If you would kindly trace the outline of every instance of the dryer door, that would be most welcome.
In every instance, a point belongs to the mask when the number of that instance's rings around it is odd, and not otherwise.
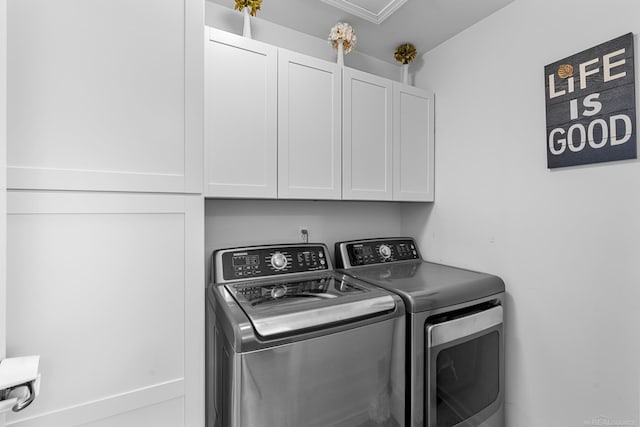
[[[426,325],[426,356],[425,360],[426,386],[425,418],[428,420],[427,427],[467,427],[476,426],[499,427],[504,426],[503,415],[504,359],[503,316],[502,307],[498,306],[475,313],[452,318],[440,323]]]

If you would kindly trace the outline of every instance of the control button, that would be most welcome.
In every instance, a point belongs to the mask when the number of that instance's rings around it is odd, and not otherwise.
[[[271,256],[271,265],[272,265],[274,269],[279,270],[286,268],[287,264],[287,259],[285,255],[281,253],[276,253]]]
[[[388,246],[384,244],[379,247],[379,252],[381,256],[385,259],[387,259],[391,257],[392,253],[391,248]]]
[[[321,258],[325,256],[324,255],[322,251],[321,250],[318,254],[320,258],[321,256]]]
[[[325,261],[324,260],[320,260],[320,264],[323,265],[325,265]]]

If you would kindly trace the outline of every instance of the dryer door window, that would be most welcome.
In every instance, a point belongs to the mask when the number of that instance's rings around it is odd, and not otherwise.
[[[499,306],[499,311],[488,314],[484,312],[440,324],[427,326],[426,388],[427,392],[425,410],[428,421],[427,427],[451,427],[461,425],[476,425],[491,416],[499,407],[502,395],[504,362],[501,357],[503,345],[501,310]]]

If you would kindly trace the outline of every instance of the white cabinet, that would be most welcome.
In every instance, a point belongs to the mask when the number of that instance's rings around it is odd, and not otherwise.
[[[8,194],[7,283],[7,355],[39,354],[42,379],[39,397],[29,410],[11,415],[7,420],[14,426],[94,426],[152,425],[171,427],[204,426],[204,302],[203,281],[204,214],[203,197],[195,195],[156,195],[127,193],[13,191]]]
[[[202,140],[203,0],[124,0],[102,1],[70,0],[8,0],[8,187],[17,189],[91,190],[169,192],[200,192],[202,187]]]
[[[8,0],[7,163],[7,200],[7,265],[6,306],[0,328],[9,355],[40,354],[42,379],[39,398],[27,411],[7,416],[9,426],[101,426],[147,425],[172,426],[204,426],[204,387],[203,196],[157,194],[202,192],[203,72],[203,0]],[[4,300],[4,285],[0,283],[0,299]]]
[[[434,201],[434,93],[418,88],[393,82],[393,200],[400,201]]]
[[[343,71],[343,194],[343,199],[370,200],[418,201],[434,201],[434,126],[433,94],[429,91],[395,82],[346,67]]]
[[[208,33],[206,51],[205,140],[205,195],[209,197],[245,198],[380,200],[409,201],[434,201],[434,165],[433,94],[422,89],[400,84],[384,78],[276,47],[211,28]]]
[[[277,198],[277,48],[263,43],[208,27],[208,36],[205,48],[206,55],[205,72],[205,196],[215,197]]]
[[[349,68],[343,68],[343,101],[342,156],[343,171],[342,175],[343,199],[358,200],[392,200],[392,84],[390,80]]]
[[[278,197],[296,199],[341,199],[341,76],[340,69],[336,64],[286,50],[279,49],[278,85]]]

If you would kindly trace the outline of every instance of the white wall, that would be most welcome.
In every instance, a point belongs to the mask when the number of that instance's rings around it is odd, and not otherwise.
[[[629,32],[640,33],[640,3],[636,0],[601,1],[595,0],[518,0],[425,55],[425,70],[416,77],[416,84],[432,88],[436,94],[436,201],[434,205],[403,205],[403,233],[419,235],[423,252],[429,259],[499,274],[504,278],[508,290],[507,307],[507,427],[578,426],[594,423],[594,417],[604,417],[611,422],[632,421],[639,426],[640,306],[640,190],[640,164],[638,160],[552,170],[546,168],[544,74],[545,65]],[[636,73],[640,70],[636,47]]]
[[[307,226],[309,230],[309,241],[327,244],[332,254],[335,241],[372,237],[397,236],[401,230],[399,205],[393,203],[333,201],[245,200],[206,200],[205,211],[205,233],[207,264],[209,267],[210,257],[214,249],[257,244],[302,242],[298,226]]]
[[[264,20],[257,16],[251,18],[252,37],[257,40],[294,51],[320,58],[332,62],[336,60],[336,55],[326,39],[317,38]],[[206,25],[237,34],[242,34],[243,17],[241,13],[230,8],[213,3],[205,2],[205,21]],[[400,79],[400,66],[391,63],[379,60],[354,50],[345,57],[345,65],[354,68],[388,78],[396,80]],[[327,28],[327,36],[331,29]]]

